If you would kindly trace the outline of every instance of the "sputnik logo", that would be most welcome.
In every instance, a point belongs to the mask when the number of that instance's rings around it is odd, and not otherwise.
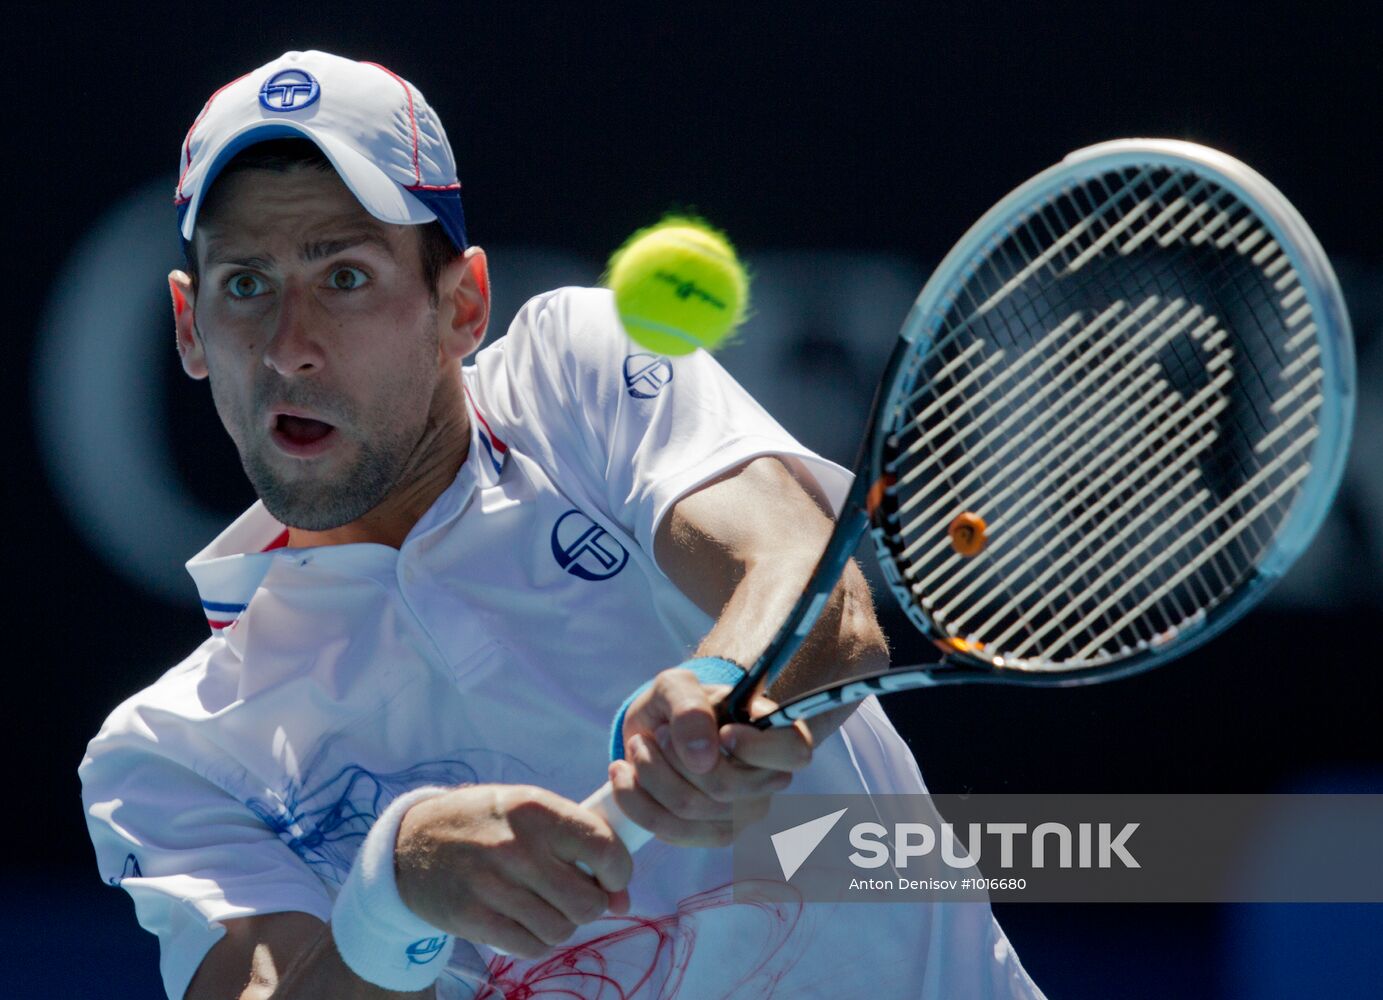
[[[848,809],[848,807],[773,834],[771,838],[785,881],[790,880]]]

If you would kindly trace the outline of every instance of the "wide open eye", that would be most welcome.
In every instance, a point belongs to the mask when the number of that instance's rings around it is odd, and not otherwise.
[[[328,280],[330,287],[336,290],[350,291],[360,288],[369,280],[368,276],[359,268],[347,266],[341,266],[332,271]]]
[[[242,299],[249,299],[263,293],[266,289],[266,284],[263,278],[250,272],[239,272],[230,276],[226,283],[226,289],[233,298]]]

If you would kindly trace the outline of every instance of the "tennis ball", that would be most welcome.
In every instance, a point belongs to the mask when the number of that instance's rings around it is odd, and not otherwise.
[[[725,235],[697,218],[671,216],[634,234],[610,257],[604,281],[613,290],[618,314],[631,340],[656,354],[685,355],[700,347],[714,349],[745,319],[748,301],[748,276]]]

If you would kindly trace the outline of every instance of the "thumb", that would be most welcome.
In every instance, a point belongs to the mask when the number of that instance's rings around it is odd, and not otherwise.
[[[660,673],[642,699],[637,699],[626,718],[625,729],[626,738],[639,731],[652,736],[667,756],[676,760],[690,774],[704,774],[714,768],[718,755],[718,723],[713,700],[723,686],[703,686],[693,672],[678,667]]]

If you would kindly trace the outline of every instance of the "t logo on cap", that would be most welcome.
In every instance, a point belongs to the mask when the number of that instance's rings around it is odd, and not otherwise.
[[[259,91],[259,102],[266,110],[278,112],[298,111],[314,103],[320,97],[320,87],[317,80],[308,72],[298,69],[284,69],[267,78]]]

